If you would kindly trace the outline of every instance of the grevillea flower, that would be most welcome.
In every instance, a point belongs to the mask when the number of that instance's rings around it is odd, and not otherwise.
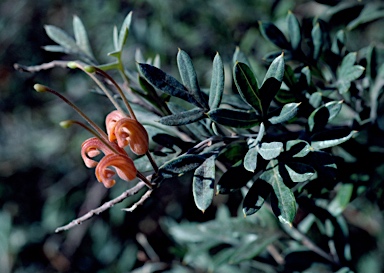
[[[129,145],[130,149],[137,155],[141,155],[145,154],[148,150],[149,146],[149,139],[148,134],[145,128],[135,119],[128,117],[123,116],[119,111],[115,110],[110,113],[106,118],[106,125],[109,141],[117,141],[118,146],[121,148],[125,147]]]
[[[103,183],[105,187],[110,188],[116,183],[113,177],[116,173],[122,180],[129,181],[135,178],[137,174],[136,168],[132,159],[128,157],[124,149],[121,148],[114,142],[107,143],[111,146],[109,147],[98,138],[94,137],[83,142],[81,150],[81,155],[86,166],[90,168],[96,167],[95,173],[97,178],[99,182]],[[102,152],[104,155],[98,163],[94,158],[101,154]],[[115,171],[112,169],[113,167]]]

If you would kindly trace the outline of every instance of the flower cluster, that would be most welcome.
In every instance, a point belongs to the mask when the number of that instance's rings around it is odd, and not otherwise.
[[[123,180],[129,181],[135,178],[137,174],[137,171],[132,160],[123,148],[129,145],[132,152],[138,155],[144,155],[148,150],[148,146],[149,140],[148,135],[144,127],[136,120],[126,116],[117,110],[115,110],[106,116],[106,124],[108,139],[103,139],[103,136],[90,138],[83,142],[81,150],[81,155],[86,166],[90,168],[96,167],[95,172],[97,180],[103,183],[105,187],[110,188],[116,183],[113,177],[115,173]],[[103,157],[98,163],[94,158],[98,156],[101,152],[105,155]],[[115,170],[113,172],[112,166]]]

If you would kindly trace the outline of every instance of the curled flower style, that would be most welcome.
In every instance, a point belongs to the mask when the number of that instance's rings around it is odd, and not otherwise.
[[[128,117],[126,117],[118,111],[116,110],[108,114],[106,118],[106,125],[109,141],[117,141],[118,146],[122,148],[129,145],[131,150],[137,155],[141,155],[145,154],[148,150],[149,144],[149,139],[148,134],[145,128],[135,119]]]
[[[125,151],[116,144],[112,142],[108,143],[111,146],[109,147],[98,138],[94,137],[83,142],[81,151],[81,155],[84,162],[87,167],[91,168],[96,167],[95,173],[97,178],[99,182],[103,183],[105,187],[110,188],[115,184],[115,180],[112,178],[115,173],[122,179],[126,181],[132,180],[136,177],[137,171],[132,160],[128,156]],[[104,156],[98,163],[94,158],[102,152]],[[110,167],[115,167],[116,172],[111,169]]]
[[[119,147],[124,147],[129,145],[131,150],[137,155],[141,155],[145,154],[148,150],[149,146],[149,139],[148,134],[145,128],[139,122],[134,119],[128,118],[124,118],[116,122],[115,129],[115,134],[117,141]]]
[[[122,180],[129,181],[135,178],[137,173],[137,170],[132,159],[125,155],[117,154],[107,154],[99,162],[96,167],[95,173],[98,181],[104,184],[105,188],[110,188],[116,183],[113,177],[116,173]],[[111,168],[112,166],[115,170],[115,171]]]

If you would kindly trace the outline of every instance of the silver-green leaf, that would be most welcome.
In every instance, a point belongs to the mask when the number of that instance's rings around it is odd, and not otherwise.
[[[260,143],[262,144],[258,147],[258,151],[261,156],[266,160],[270,160],[275,158],[278,156],[279,156],[283,149],[283,143],[279,142],[273,142],[269,143]]]
[[[209,207],[212,202],[214,194],[215,172],[215,156],[212,156],[207,159],[195,170],[193,178],[193,194],[195,203],[198,209],[199,209],[203,212]]]

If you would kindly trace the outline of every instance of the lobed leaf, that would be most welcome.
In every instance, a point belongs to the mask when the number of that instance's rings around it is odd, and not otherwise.
[[[284,105],[279,115],[277,116],[271,117],[273,118],[268,119],[272,124],[276,124],[284,122],[289,120],[295,116],[298,110],[298,106],[302,103],[290,103]]]
[[[259,124],[262,118],[254,112],[243,111],[225,108],[218,108],[210,111],[207,114],[213,121],[225,126],[228,126],[236,128],[251,128]]]
[[[165,125],[172,126],[178,126],[187,124],[195,122],[204,118],[204,110],[200,108],[195,108],[190,110],[175,114],[163,117],[159,120],[160,123]]]
[[[215,172],[215,156],[212,156],[207,159],[196,169],[194,173],[192,187],[193,185],[193,194],[195,203],[198,209],[199,209],[203,212],[209,207],[212,202],[214,194]]]
[[[223,96],[225,79],[224,74],[224,67],[223,63],[219,54],[217,53],[215,56],[213,63],[212,77],[211,82],[209,94],[209,107],[210,109],[214,109],[218,108],[221,102],[222,96]]]
[[[180,49],[179,50],[177,56],[177,63],[179,71],[182,81],[184,85],[188,90],[189,92],[200,105],[201,108],[208,108],[208,106],[202,95],[198,82],[196,73],[191,59],[188,54],[184,51]]]

